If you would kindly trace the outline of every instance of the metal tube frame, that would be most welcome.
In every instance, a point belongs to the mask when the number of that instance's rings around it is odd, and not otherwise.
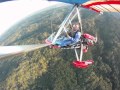
[[[83,33],[82,28],[81,16],[79,10],[79,6],[78,5],[74,5],[74,6],[71,11],[68,15],[64,20],[60,26],[60,27],[57,33],[52,42],[53,45],[62,31],[63,30],[65,29],[65,25],[67,24],[67,27],[71,21],[76,17],[76,15],[78,16],[78,20],[81,27],[80,26],[81,34]],[[76,49],[75,47],[74,49],[76,56],[77,61],[82,61],[83,51],[83,44],[81,43],[80,57],[79,55],[78,57],[78,53]],[[73,17],[72,15],[71,17],[72,13],[76,10],[76,13],[74,13]],[[71,18],[71,19],[70,20],[70,18]]]
[[[52,42],[52,44],[54,44],[59,35],[64,28],[65,25],[74,11],[76,6],[74,6],[70,13],[68,15],[64,20],[61,25],[61,26],[58,31]]]
[[[83,33],[82,26],[81,17],[79,9],[79,7],[76,7],[76,9],[78,17],[79,25],[80,23],[81,35]],[[79,61],[82,61],[83,51],[83,45],[81,40],[81,47],[80,54]]]

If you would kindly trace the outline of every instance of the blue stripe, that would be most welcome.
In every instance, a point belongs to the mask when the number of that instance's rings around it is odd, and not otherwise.
[[[89,0],[47,0],[50,1],[55,1],[67,3],[74,4],[80,4],[84,3],[88,1],[91,1]],[[0,2],[10,1],[14,1],[12,0],[0,0]]]
[[[11,1],[13,0],[0,0],[0,2]]]
[[[82,4],[90,0],[47,0],[50,1],[55,1],[67,3],[74,4]]]

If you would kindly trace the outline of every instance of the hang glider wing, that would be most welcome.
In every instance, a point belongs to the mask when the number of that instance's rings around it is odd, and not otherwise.
[[[76,4],[80,5],[85,8],[93,10],[97,12],[120,12],[120,0],[47,0],[50,1],[54,1],[67,3],[72,4]],[[12,0],[0,0],[0,4],[1,2],[10,1],[14,1]]]
[[[87,2],[82,4],[81,6],[85,8],[87,8],[93,10],[97,12],[120,12],[120,0],[91,0]]]
[[[85,8],[93,10],[97,12],[120,12],[120,0],[47,0],[50,1],[55,1],[67,3],[72,4],[77,4]]]
[[[50,1],[55,1],[67,3],[72,4],[81,4],[86,2],[90,0],[47,0]]]

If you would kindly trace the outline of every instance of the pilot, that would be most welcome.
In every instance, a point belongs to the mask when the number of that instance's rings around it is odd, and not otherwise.
[[[74,44],[80,41],[81,34],[80,29],[80,25],[78,23],[74,23],[72,26],[72,35],[70,37],[67,33],[67,39],[66,39],[60,42],[62,43],[59,44],[61,47],[69,45]]]

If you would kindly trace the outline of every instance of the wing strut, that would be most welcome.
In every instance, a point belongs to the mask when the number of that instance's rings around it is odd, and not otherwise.
[[[76,7],[78,18],[78,19],[80,26],[81,34],[83,34],[82,25],[81,15],[80,14],[79,7]],[[79,61],[82,61],[83,51],[83,45],[81,40],[81,45],[80,56]]]
[[[83,33],[82,28],[81,15],[80,14],[79,7],[76,7],[77,14],[78,16],[78,20],[80,25],[81,35]]]
[[[61,26],[58,31],[52,42],[52,44],[54,44],[56,40],[64,28],[66,24],[70,18],[75,9],[76,6],[74,6],[70,13],[68,15],[64,20],[61,25]]]
[[[79,61],[78,53],[77,52],[76,48],[74,49],[75,51],[77,61]]]
[[[75,17],[78,16],[78,18],[80,26],[82,26],[80,13],[79,12],[79,7],[78,9],[79,6],[78,5],[74,5],[72,9],[65,19],[64,20],[60,26],[58,31],[55,36],[52,42],[53,45],[61,33],[65,28],[66,27],[70,24]],[[82,33],[82,27],[80,28],[81,30]]]
[[[82,26],[82,22],[80,13],[79,8],[80,10],[79,5],[75,4],[77,5],[74,5],[72,9],[65,19],[64,20],[60,26],[58,31],[55,36],[52,42],[53,45],[61,33],[62,31],[66,32],[67,35],[66,27],[70,24],[71,26],[71,23],[76,16],[77,16],[79,24],[80,24],[80,29],[81,35],[83,33]],[[80,55],[78,57],[78,53],[76,49],[74,49],[75,51],[77,61],[82,61],[83,51],[83,44],[81,43]]]

